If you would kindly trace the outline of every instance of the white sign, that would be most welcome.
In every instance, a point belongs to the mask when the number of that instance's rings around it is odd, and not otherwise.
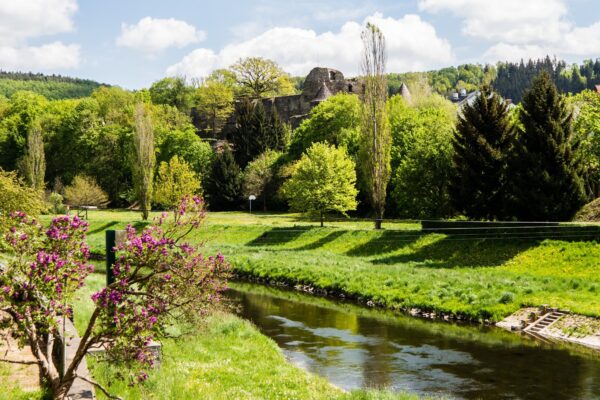
[[[256,196],[255,195],[251,195],[247,198],[251,201],[256,200]]]

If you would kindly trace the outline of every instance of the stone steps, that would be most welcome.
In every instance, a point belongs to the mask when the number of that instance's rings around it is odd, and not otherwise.
[[[556,311],[551,311],[543,315],[538,319],[524,329],[523,331],[530,334],[538,334],[545,330],[561,318],[565,313],[561,311],[555,310]]]

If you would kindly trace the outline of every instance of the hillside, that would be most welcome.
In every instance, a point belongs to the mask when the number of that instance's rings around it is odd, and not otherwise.
[[[59,75],[46,75],[38,73],[28,73],[0,71],[0,94],[10,98],[14,92],[22,90],[31,91],[42,95],[52,100],[88,97],[96,88],[107,85],[91,80],[67,77]]]

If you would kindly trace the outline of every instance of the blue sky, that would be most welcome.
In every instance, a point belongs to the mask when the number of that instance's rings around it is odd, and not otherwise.
[[[470,62],[483,63],[553,55],[571,62],[600,57],[600,2],[593,0],[492,0],[300,1],[288,2],[272,0],[249,1],[135,0],[0,0],[0,69],[55,73],[92,79],[133,89],[146,86],[166,75],[183,75],[190,78],[203,76],[216,68],[226,67],[242,56],[261,56],[273,59],[292,75],[304,75],[315,65],[336,67],[349,76],[358,73],[360,53],[360,30],[368,20],[382,27],[388,46],[388,71],[393,72],[417,71]]]

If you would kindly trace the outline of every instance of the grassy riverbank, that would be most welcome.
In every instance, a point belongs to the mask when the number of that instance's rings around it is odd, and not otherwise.
[[[232,263],[238,273],[257,278],[304,285],[376,302],[388,308],[415,308],[462,315],[471,318],[496,321],[524,306],[551,305],[589,316],[600,316],[600,246],[592,241],[541,240],[520,235],[518,239],[486,239],[478,237],[457,237],[421,232],[419,224],[398,222],[386,225],[384,231],[373,231],[371,221],[339,221],[322,228],[295,215],[268,215],[236,213],[209,213],[208,222],[194,239],[206,242],[208,252],[221,251]],[[121,229],[129,222],[139,227],[143,226],[138,213],[122,211],[100,211],[90,213],[90,240],[95,252],[104,252],[104,229]]]
[[[287,362],[275,342],[263,335],[250,323],[226,312],[217,312],[206,320],[205,324],[196,333],[177,339],[163,340],[161,368],[149,373],[150,377],[142,386],[130,387],[125,383],[111,380],[116,367],[96,362],[88,357],[92,375],[113,393],[125,399],[196,399],[201,395],[203,399],[251,399],[378,400],[418,400],[416,396],[375,391],[360,391],[345,393],[330,384],[324,379],[306,372]],[[90,294],[104,285],[105,279],[104,274],[94,274],[88,278],[87,285],[82,291],[75,306],[75,325],[81,330],[92,312]],[[97,398],[105,398],[99,392]]]

